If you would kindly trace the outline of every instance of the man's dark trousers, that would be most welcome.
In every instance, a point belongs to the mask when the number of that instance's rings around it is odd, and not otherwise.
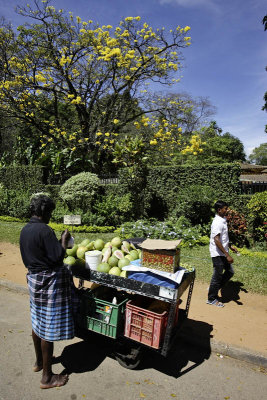
[[[221,288],[228,282],[234,274],[234,270],[231,264],[229,264],[225,256],[219,256],[217,257],[212,257],[213,267],[213,273],[210,284],[208,295],[208,299],[209,301],[218,300],[218,293]]]

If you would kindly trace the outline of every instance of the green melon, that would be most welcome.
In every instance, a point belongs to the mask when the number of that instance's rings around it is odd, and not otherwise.
[[[131,249],[130,254],[133,258],[135,260],[139,258],[139,255],[137,250],[132,250]]]
[[[115,256],[111,256],[110,258],[109,256],[108,263],[111,267],[114,267],[118,265],[118,263],[119,259]]]
[[[99,272],[108,273],[110,269],[110,265],[107,263],[101,263],[97,266],[96,270]]]
[[[70,265],[74,265],[76,261],[76,260],[73,256],[69,256],[67,257],[63,260],[64,264]]]
[[[94,242],[94,247],[96,250],[100,250],[100,251],[104,248],[105,242],[101,239],[96,239]]]
[[[109,270],[109,274],[116,275],[116,276],[120,276],[121,271],[119,267],[113,267]]]
[[[87,247],[83,246],[79,246],[81,247],[78,247],[77,251],[76,255],[77,253],[77,258],[84,259],[85,259],[85,252],[87,251]]]
[[[74,257],[76,256],[77,248],[78,250],[78,246],[77,244],[75,245],[70,249],[66,249],[66,253],[68,256],[72,256]]]
[[[126,258],[122,258],[124,259],[120,259],[118,263],[118,267],[121,269],[125,266],[129,265],[130,264],[130,260]]]

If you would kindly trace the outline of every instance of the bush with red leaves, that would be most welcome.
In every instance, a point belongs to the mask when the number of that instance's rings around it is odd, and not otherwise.
[[[247,246],[249,245],[247,227],[247,222],[244,216],[235,210],[230,208],[228,208],[227,216],[226,216],[228,224],[229,236],[230,243],[241,247],[246,245]]]

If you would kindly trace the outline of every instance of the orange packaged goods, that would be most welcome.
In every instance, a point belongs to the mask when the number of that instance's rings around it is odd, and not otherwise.
[[[180,257],[180,252],[179,245],[182,240],[169,241],[165,240],[151,239],[147,239],[140,244],[140,247],[142,247],[142,266],[152,269],[173,273],[177,271],[179,267]]]

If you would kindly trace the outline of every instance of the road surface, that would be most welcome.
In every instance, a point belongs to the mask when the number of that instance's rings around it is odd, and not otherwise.
[[[167,359],[162,359],[159,355],[152,351],[147,352],[143,365],[137,370],[129,370],[122,367],[111,357],[110,342],[102,340],[103,336],[92,334],[86,342],[78,338],[69,341],[55,343],[55,354],[59,362],[54,365],[54,372],[59,373],[66,369],[70,374],[69,381],[66,386],[42,391],[39,387],[41,373],[31,372],[34,361],[34,351],[31,336],[29,305],[28,295],[0,288],[0,400],[87,400],[166,400],[170,399],[185,400],[265,400],[267,391],[266,371],[261,367],[211,353],[210,351],[180,343],[176,344]]]

